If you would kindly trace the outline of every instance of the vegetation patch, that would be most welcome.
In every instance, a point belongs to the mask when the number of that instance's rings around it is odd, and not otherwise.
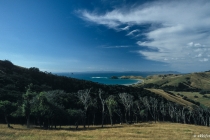
[[[5,62],[0,61],[0,70],[2,71],[0,77],[0,122],[8,124],[7,125],[9,132],[15,132],[12,136],[21,135],[26,139],[35,137],[33,131],[38,131],[37,136],[41,133],[46,133],[45,136],[52,138],[49,132],[57,133],[57,137],[73,137],[75,136],[67,132],[72,131],[75,135],[78,132],[83,131],[83,136],[87,138],[98,139],[99,137],[87,134],[90,131],[95,131],[103,133],[110,133],[111,136],[118,134],[112,127],[120,129],[126,134],[125,138],[130,138],[132,134],[134,139],[140,135],[130,131],[134,127],[141,130],[141,127],[147,128],[155,126],[156,122],[161,121],[166,122],[173,122],[187,124],[195,124],[199,125],[210,126],[210,121],[208,121],[210,116],[210,110],[207,103],[208,98],[200,97],[202,95],[197,92],[191,96],[185,92],[179,92],[183,97],[178,96],[177,92],[159,89],[146,89],[142,87],[137,87],[118,85],[111,86],[107,85],[99,84],[90,81],[80,80],[68,77],[54,75],[50,73],[41,71],[37,68],[33,67],[28,69],[9,64],[5,65]],[[161,87],[165,85],[171,86],[168,78],[172,77],[176,80],[181,77],[185,80],[191,80],[178,75],[164,75],[158,77],[165,81],[160,82],[158,86]],[[15,128],[12,124],[22,124],[25,128]],[[180,84],[190,88],[192,87],[186,83]],[[93,125],[100,125],[100,127],[90,127]],[[110,126],[103,130],[103,128],[110,124]],[[123,129],[126,125],[127,131]],[[117,124],[124,124],[123,127]],[[194,97],[198,95],[198,99]],[[201,101],[203,104],[199,106]],[[139,124],[139,122],[147,122]],[[144,133],[148,133],[151,131],[147,131]],[[139,125],[133,125],[134,123]]]

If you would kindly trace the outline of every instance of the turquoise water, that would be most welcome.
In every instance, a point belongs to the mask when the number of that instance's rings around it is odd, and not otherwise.
[[[91,81],[100,83],[110,85],[117,85],[115,84],[122,85],[134,84],[138,82],[139,82],[139,80],[129,79],[111,79],[107,77],[92,77],[85,80],[90,80]]]
[[[118,84],[119,85],[123,85],[134,84],[141,81],[133,79],[110,79],[110,77],[115,76],[119,77],[122,76],[132,76],[130,75],[136,76],[140,76],[145,77],[149,75],[160,74],[166,74],[168,73],[158,72],[160,73],[156,72],[106,72],[108,73],[102,72],[84,72],[76,72],[72,73],[57,73],[55,74],[60,75],[75,78],[84,80],[88,80],[93,82],[102,83],[100,84],[114,85]]]

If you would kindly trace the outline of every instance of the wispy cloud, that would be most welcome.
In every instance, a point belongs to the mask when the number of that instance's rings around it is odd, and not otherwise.
[[[127,26],[123,28],[119,28],[122,30],[129,30],[130,26]]]
[[[126,35],[131,36],[132,36],[136,33],[140,32],[140,30],[136,29],[131,31]]]
[[[97,24],[101,24],[110,28],[121,30],[128,30],[127,36],[132,35],[136,32],[140,32],[145,35],[148,41],[144,41],[140,40],[136,43],[140,46],[154,48],[159,51],[144,51],[140,50],[139,53],[147,59],[157,61],[168,63],[174,66],[178,66],[177,65],[185,67],[185,64],[191,64],[193,63],[196,68],[196,64],[200,64],[200,61],[207,63],[210,52],[210,25],[210,17],[209,19],[210,11],[210,1],[206,0],[186,0],[184,1],[179,0],[175,1],[158,1],[147,3],[131,8],[133,9],[117,8],[104,14],[88,12],[89,11],[82,11],[81,14],[83,19]],[[141,31],[141,28],[133,30],[130,30],[132,26],[140,26],[145,24],[150,25],[149,31],[145,32]],[[122,28],[123,25],[127,25],[126,27]],[[129,29],[125,28],[129,25]]]
[[[128,48],[130,46],[122,46],[124,45],[118,46],[108,46],[104,45],[99,47],[100,48],[108,48],[106,49],[113,48]]]
[[[208,58],[204,58],[199,60],[199,61],[203,62],[207,62],[208,60]]]

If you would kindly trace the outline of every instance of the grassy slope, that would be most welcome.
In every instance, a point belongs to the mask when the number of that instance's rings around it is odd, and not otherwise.
[[[154,93],[158,94],[162,96],[168,100],[174,102],[175,102],[182,105],[186,106],[190,106],[194,105],[194,104],[190,102],[185,100],[178,96],[174,96],[167,93],[160,89],[146,89],[149,90]]]
[[[191,85],[195,87],[198,87],[202,89],[208,89],[209,91],[210,87],[210,72],[206,72],[204,73],[193,73],[190,78],[193,79],[191,81]]]
[[[192,88],[197,88],[206,90],[210,90],[210,72],[202,72],[198,73],[194,73],[182,75],[175,74],[161,75],[157,75],[149,76],[144,79],[144,84],[147,84],[152,83],[160,86],[160,88],[169,85],[174,86],[178,86],[179,83],[183,83],[188,86]],[[175,93],[176,97],[167,93],[160,89],[147,89],[155,93],[160,95],[169,100],[177,103],[183,105],[193,105],[193,104],[183,99],[182,98],[181,96],[177,95],[178,93],[187,97],[188,98],[201,103],[202,104],[210,107],[210,98],[204,98],[203,95],[202,95],[197,92],[172,92]],[[198,98],[194,98],[195,95],[199,97]],[[210,97],[210,95],[206,95],[209,97]],[[134,86],[138,86],[140,85],[136,85]]]
[[[195,101],[199,102],[204,105],[210,107],[210,98],[204,98],[202,94],[200,94],[197,92],[180,92],[170,91],[175,94],[176,94],[177,96],[181,98],[181,96],[180,95],[183,95],[190,99],[194,100]],[[206,94],[206,96],[210,97],[210,94]],[[198,96],[198,98],[193,97],[195,96]],[[181,94],[179,95],[177,95],[177,94]]]
[[[6,125],[0,125],[0,136],[1,140],[16,140],[14,139],[23,140],[78,140],[85,140],[83,139],[96,140],[100,139],[103,140],[129,140],[127,139],[134,140],[149,140],[147,139],[154,140],[187,140],[191,139],[193,140],[197,140],[200,138],[194,138],[194,135],[205,134],[210,135],[210,129],[209,127],[184,124],[172,123],[139,123],[141,124],[129,125],[114,125],[114,127],[107,126],[106,125],[104,129],[99,126],[92,126],[88,129],[85,130],[81,129],[77,131],[67,129],[70,127],[66,127],[66,129],[56,130],[50,130],[30,129],[26,129],[25,127],[18,125],[13,125],[14,129],[10,129],[6,128]],[[205,139],[204,137],[199,139]]]
[[[192,87],[196,88],[208,90],[210,90],[210,72],[201,72],[199,73],[194,73],[182,75],[174,74],[161,75],[157,75],[149,76],[144,79],[144,84],[147,84],[152,83],[158,85],[162,87],[169,85],[174,86],[178,86],[179,83],[183,83],[188,86],[194,88]]]

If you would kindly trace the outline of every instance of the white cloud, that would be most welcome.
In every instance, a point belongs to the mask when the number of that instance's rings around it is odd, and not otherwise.
[[[100,46],[100,48],[128,48],[130,46],[122,46],[124,45],[118,46],[110,46],[102,45],[104,46]]]
[[[201,53],[195,56],[196,57],[202,57],[202,54]]]
[[[140,30],[136,29],[134,30],[133,30],[127,34],[128,36],[133,35],[134,35],[134,33],[140,32],[138,31]]]
[[[193,45],[197,47],[198,45],[198,47],[202,45],[200,43],[197,43]]]
[[[145,40],[144,42],[139,41],[136,43],[140,46],[145,46],[146,44]]]
[[[188,43],[188,46],[193,46],[193,44],[195,43],[192,42]]]
[[[207,62],[209,60],[207,58],[203,58],[203,59],[198,60],[202,62]]]
[[[142,32],[141,28],[134,30],[129,31],[128,35],[132,35],[136,32],[140,32],[145,35],[148,40],[143,42],[140,40],[136,43],[140,46],[146,46],[150,48],[154,48],[159,51],[144,51],[140,50],[139,53],[147,59],[171,64],[173,66],[188,66],[185,64],[193,64],[196,68],[196,64],[200,64],[200,61],[205,62],[209,60],[206,58],[200,59],[200,57],[207,57],[210,52],[210,36],[209,32],[210,28],[210,20],[209,16],[210,12],[210,1],[206,0],[184,0],[186,1],[179,0],[176,1],[158,1],[146,3],[129,9],[121,8],[115,9],[104,14],[93,13],[85,11],[82,12],[82,18],[89,21],[93,22],[97,24],[102,24],[110,28],[118,29],[124,25],[128,25],[130,30],[132,26],[138,25],[139,26],[147,24],[148,25],[152,25],[147,32]],[[167,61],[164,59],[167,58]],[[176,58],[178,59],[171,59]]]
[[[123,30],[129,30],[130,27],[128,26],[125,27],[120,29]]]

